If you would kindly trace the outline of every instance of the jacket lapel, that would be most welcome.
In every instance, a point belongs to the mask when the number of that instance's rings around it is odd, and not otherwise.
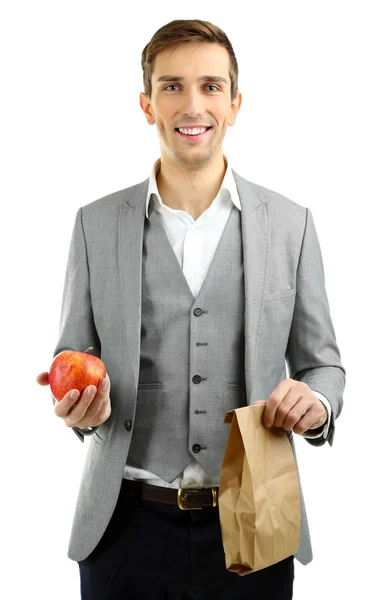
[[[269,227],[267,203],[260,199],[251,183],[239,175],[233,169],[233,173],[241,202],[241,221],[243,248],[245,294],[245,372],[247,401],[249,405],[256,398],[252,398],[254,366],[257,354],[258,335],[266,275],[269,244]],[[137,390],[139,371],[141,320],[142,258],[143,235],[145,216],[145,201],[149,183],[149,178],[133,188],[128,199],[121,205],[118,230],[118,244],[120,275],[125,311],[123,322],[126,329],[127,341],[130,347],[133,371],[133,387]]]
[[[132,386],[137,392],[140,360],[141,307],[142,271],[142,257],[143,235],[145,216],[145,200],[149,182],[149,178],[136,186],[131,195],[121,206],[120,211],[118,230],[118,244],[120,279],[123,297],[123,305],[126,311],[123,317],[122,324],[126,329],[127,343],[131,350],[133,373]]]
[[[254,383],[253,378],[255,371],[254,367],[257,354],[258,337],[267,269],[267,263],[269,247],[269,223],[267,205],[266,201],[261,201],[251,183],[232,170],[241,202],[241,219],[243,250],[245,298],[245,370],[246,392],[248,405],[257,398],[253,398]]]

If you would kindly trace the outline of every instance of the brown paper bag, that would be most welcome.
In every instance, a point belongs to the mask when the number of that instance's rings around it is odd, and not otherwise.
[[[245,575],[276,563],[297,552],[299,545],[301,514],[299,480],[293,452],[285,430],[281,427],[265,428],[262,422],[262,415],[267,401],[258,401],[260,403],[232,410],[225,414],[224,423],[231,423],[221,470],[218,503],[223,545],[225,554],[226,568],[241,575]]]

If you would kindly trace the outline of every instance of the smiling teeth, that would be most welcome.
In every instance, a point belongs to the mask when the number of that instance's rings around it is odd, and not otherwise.
[[[179,128],[179,131],[184,134],[193,135],[197,135],[202,133],[206,131],[209,128],[195,128],[191,129],[183,128]]]

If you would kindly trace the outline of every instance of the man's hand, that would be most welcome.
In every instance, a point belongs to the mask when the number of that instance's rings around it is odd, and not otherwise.
[[[88,386],[83,392],[79,399],[79,389],[69,390],[60,401],[56,401],[55,410],[56,416],[62,418],[68,427],[77,427],[83,429],[100,425],[108,419],[111,413],[110,390],[110,380],[107,374],[105,379],[100,382],[98,388],[93,385]],[[48,371],[38,375],[36,379],[40,385],[49,385],[48,380]],[[71,392],[75,392],[75,397],[71,398]],[[105,382],[105,389],[103,389],[103,382]],[[91,392],[90,396],[87,391]]]
[[[300,434],[310,429],[316,429],[322,425],[327,421],[328,415],[327,409],[306,383],[287,378],[280,383],[271,394],[267,400],[263,415],[263,425],[268,428],[272,426],[279,427],[283,427],[287,430],[292,429],[295,433]]]

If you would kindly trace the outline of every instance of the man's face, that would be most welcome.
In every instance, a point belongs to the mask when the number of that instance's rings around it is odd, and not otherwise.
[[[140,104],[150,124],[156,124],[162,151],[170,158],[180,164],[198,167],[209,163],[218,151],[222,152],[222,143],[228,126],[233,125],[241,103],[241,93],[237,94],[235,100],[231,103],[231,90],[229,74],[229,56],[225,48],[217,44],[207,43],[190,43],[164,51],[156,55],[155,68],[152,77],[152,98],[145,94],[140,94]],[[205,126],[211,129],[197,136],[180,134],[176,128],[185,127],[192,128],[198,126]],[[209,76],[206,80],[198,79]]]

